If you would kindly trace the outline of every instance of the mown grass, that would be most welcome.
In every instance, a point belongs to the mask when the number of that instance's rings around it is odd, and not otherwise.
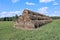
[[[45,25],[41,27],[34,30],[27,30],[15,29],[13,26],[13,21],[8,21],[10,22],[6,21],[0,21],[0,40],[60,40],[60,20],[54,20],[53,22]]]

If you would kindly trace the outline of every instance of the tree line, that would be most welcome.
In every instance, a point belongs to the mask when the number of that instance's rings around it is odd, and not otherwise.
[[[51,16],[51,18],[55,20],[56,19],[60,19],[60,16]]]
[[[19,16],[17,15],[16,15],[12,17],[8,17],[0,18],[0,21],[12,21],[17,20]],[[51,18],[55,20],[56,19],[60,19],[60,16],[51,16]]]
[[[18,15],[11,17],[6,17],[0,18],[0,21],[13,21],[18,19]]]

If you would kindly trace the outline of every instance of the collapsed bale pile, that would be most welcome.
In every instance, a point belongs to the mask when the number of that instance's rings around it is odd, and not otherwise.
[[[45,15],[37,13],[38,12],[35,12],[25,9],[22,14],[23,15],[20,15],[18,19],[15,21],[14,22],[14,26],[15,28],[28,29],[32,29],[37,28],[45,24],[52,22],[52,19],[49,17]]]

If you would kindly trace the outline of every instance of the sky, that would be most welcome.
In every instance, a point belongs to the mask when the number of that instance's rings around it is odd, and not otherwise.
[[[17,15],[21,15],[24,9],[28,9],[33,11],[38,12],[45,15],[52,16],[60,16],[60,0],[0,0],[0,17],[8,17],[15,16],[17,13]]]

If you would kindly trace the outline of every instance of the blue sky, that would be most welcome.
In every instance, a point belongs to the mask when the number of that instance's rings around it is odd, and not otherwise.
[[[60,16],[60,0],[0,0],[0,17],[4,17],[15,16],[17,13],[17,15],[21,15],[23,10],[26,9],[27,9],[38,12],[42,14],[44,14],[50,16]]]

